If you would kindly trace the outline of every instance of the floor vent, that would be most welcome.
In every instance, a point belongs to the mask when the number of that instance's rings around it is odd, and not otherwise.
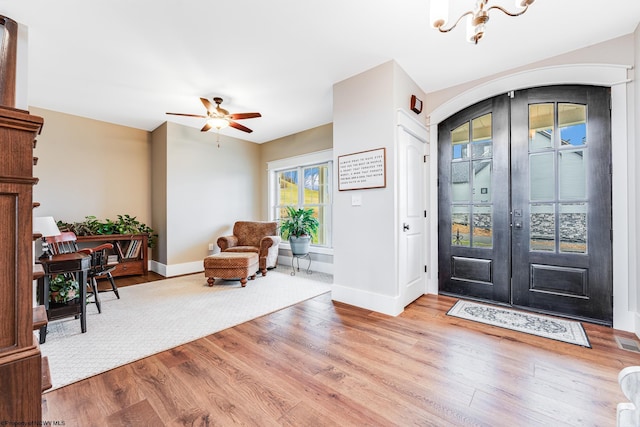
[[[640,353],[640,345],[637,341],[632,339],[615,336],[616,341],[619,347],[620,348],[624,350],[631,351],[638,353]]]

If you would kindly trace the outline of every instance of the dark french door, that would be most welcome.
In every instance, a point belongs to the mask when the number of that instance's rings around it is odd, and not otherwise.
[[[518,91],[481,102],[462,111],[440,123],[438,131],[439,160],[439,288],[441,293],[495,302],[610,325],[612,321],[612,296],[610,92],[608,88],[585,86],[553,86]]]

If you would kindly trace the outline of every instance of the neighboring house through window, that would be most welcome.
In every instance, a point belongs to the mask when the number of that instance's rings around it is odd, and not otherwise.
[[[286,208],[290,206],[295,208],[312,209],[320,224],[317,235],[312,240],[313,251],[332,247],[331,231],[332,217],[332,187],[333,183],[332,166],[332,150],[323,151],[276,161],[268,162],[269,180],[269,216],[271,220],[278,220],[286,216]]]

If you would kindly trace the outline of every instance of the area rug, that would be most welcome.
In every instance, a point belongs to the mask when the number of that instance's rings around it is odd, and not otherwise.
[[[458,300],[447,313],[448,315],[521,332],[590,348],[592,347],[581,323],[553,317],[524,312],[501,307],[477,303],[463,300]]]
[[[264,277],[258,276],[243,288],[238,281],[225,281],[218,279],[213,287],[209,287],[203,273],[196,274],[119,288],[120,300],[111,292],[101,293],[102,313],[98,314],[95,304],[87,304],[87,333],[81,333],[79,320],[72,318],[50,322],[45,343],[40,346],[42,354],[48,357],[53,386],[52,390],[109,370],[273,312],[330,291],[330,284],[308,279],[303,275],[291,276],[288,271],[279,272],[273,269]]]

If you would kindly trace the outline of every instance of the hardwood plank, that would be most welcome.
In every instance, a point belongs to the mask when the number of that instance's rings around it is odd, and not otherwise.
[[[41,378],[42,376],[41,385],[41,390],[44,391],[50,389],[52,385],[49,366],[48,359],[45,355],[41,359]]]
[[[164,425],[162,418],[160,418],[148,401],[144,400],[133,405],[126,407],[119,411],[112,414],[106,418],[106,425],[111,426],[129,426],[133,427],[142,426],[160,426]]]
[[[440,296],[426,295],[410,305],[400,316],[392,317],[335,302],[326,294],[134,363],[44,394],[43,419],[64,420],[66,426],[105,425],[129,425],[130,420],[151,420],[158,425],[310,425],[319,426],[472,425],[565,426],[615,424],[615,405],[625,400],[617,382],[617,374],[623,367],[638,364],[638,354],[619,349],[614,336],[635,337],[631,334],[596,325],[584,325],[594,348],[585,348],[448,316],[446,312],[457,299]]]

